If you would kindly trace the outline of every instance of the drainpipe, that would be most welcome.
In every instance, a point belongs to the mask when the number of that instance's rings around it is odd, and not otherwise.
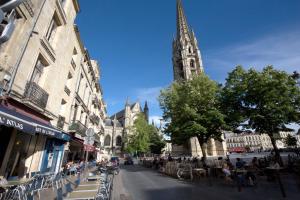
[[[43,2],[40,9],[38,15],[37,14],[34,20],[34,23],[29,32],[28,33],[26,41],[23,47],[15,65],[14,66],[10,82],[9,81],[8,90],[6,92],[7,95],[9,95],[11,91],[12,87],[14,81],[18,70],[22,59],[24,55],[29,42],[31,37],[34,32],[34,30],[36,26],[38,20],[44,7],[46,0],[43,0]]]

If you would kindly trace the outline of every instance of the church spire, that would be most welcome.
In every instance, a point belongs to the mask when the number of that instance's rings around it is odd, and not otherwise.
[[[204,71],[200,52],[194,32],[190,30],[184,13],[182,4],[181,0],[177,0],[177,33],[176,38],[173,42],[173,66],[174,80],[176,81],[185,80],[190,80],[193,76],[198,75]]]
[[[143,111],[145,115],[146,120],[149,124],[149,110],[148,106],[147,101],[145,101],[144,110]]]
[[[184,12],[183,7],[181,1],[182,0],[177,0],[177,39],[179,40],[184,38],[189,35],[189,29],[188,25]]]

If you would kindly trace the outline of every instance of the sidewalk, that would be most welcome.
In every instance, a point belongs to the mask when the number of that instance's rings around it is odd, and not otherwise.
[[[80,174],[74,175],[69,175],[67,179],[66,184],[65,182],[61,188],[61,185],[58,189],[54,188],[45,189],[40,192],[40,199],[45,200],[55,200],[53,199],[59,200],[71,198],[77,198],[86,197],[82,195],[87,195],[92,197],[93,199],[96,194],[99,186],[99,182],[96,186],[96,181],[90,182],[92,181],[86,182],[86,177],[89,172],[91,172],[95,171],[95,168],[91,168],[93,169],[90,169],[86,172]],[[79,190],[87,192],[85,194],[78,192],[81,191]]]

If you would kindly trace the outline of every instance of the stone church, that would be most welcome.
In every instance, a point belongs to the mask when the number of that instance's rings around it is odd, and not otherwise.
[[[144,113],[148,122],[149,118],[149,109],[146,101],[143,109],[138,101],[132,104],[130,104],[128,100],[127,100],[125,104],[124,109],[114,114],[110,117],[105,120],[105,128],[103,140],[103,154],[108,155],[120,155],[122,152],[123,148],[125,144],[124,140],[127,136],[128,135],[132,134],[131,129],[131,128],[134,124],[135,119],[136,120],[139,113]]]
[[[189,28],[184,12],[182,5],[181,0],[177,0],[177,32],[176,36],[173,40],[173,59],[172,57],[173,65],[174,81],[188,80],[192,78],[192,76],[197,74],[204,73],[204,70],[200,52],[197,40],[193,31]],[[192,137],[186,146],[172,145],[172,153],[176,155],[183,154],[189,154],[193,156],[202,156],[200,145],[196,137],[193,138]],[[207,155],[212,156],[225,155],[227,150],[225,141],[221,142],[211,139],[207,145]]]

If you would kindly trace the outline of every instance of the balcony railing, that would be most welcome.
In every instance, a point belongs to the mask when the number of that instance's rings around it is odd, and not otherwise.
[[[70,96],[71,91],[70,90],[66,85],[64,88],[65,93],[69,96]]]
[[[97,115],[93,114],[91,115],[90,116],[90,120],[94,123],[98,125],[99,125],[100,121],[100,119]]]
[[[65,121],[65,117],[61,116],[58,117],[57,127],[63,129]]]
[[[33,82],[27,82],[24,95],[26,99],[30,101],[35,104],[41,108],[45,109],[46,107],[49,95],[46,91],[41,88],[37,83]]]
[[[78,132],[81,136],[85,136],[85,133],[87,129],[88,128],[79,121],[77,120],[75,121],[73,121],[69,127],[69,131],[72,132]]]
[[[92,102],[93,104],[98,106],[99,102],[99,100],[97,96],[95,95],[93,95]]]
[[[34,6],[31,0],[25,0],[23,3],[25,7],[32,18],[34,15],[34,11],[33,10]]]

